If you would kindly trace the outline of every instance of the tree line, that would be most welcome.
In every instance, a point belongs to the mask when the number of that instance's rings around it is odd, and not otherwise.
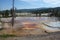
[[[40,17],[41,15],[41,14],[45,13],[49,13],[47,14],[52,13],[48,16],[52,17],[50,16],[59,17],[60,17],[60,7],[56,7],[58,8],[49,8],[38,10],[32,11],[33,14],[36,14],[37,17],[38,13]]]
[[[20,13],[25,12],[35,14],[37,15],[35,16],[41,16],[42,13],[52,13],[48,16],[52,17],[50,16],[60,17],[60,7],[55,7],[57,8],[49,8],[37,9],[27,9],[19,10],[15,10],[16,13]],[[2,15],[2,17],[11,17],[12,15],[12,11],[13,13],[12,9],[10,10],[8,10],[0,11],[0,15]],[[38,14],[39,14],[40,15],[38,15]]]
[[[12,9],[10,10],[8,10],[0,11],[0,15],[3,15],[1,16],[7,18],[8,17],[12,17],[12,11],[13,13]]]

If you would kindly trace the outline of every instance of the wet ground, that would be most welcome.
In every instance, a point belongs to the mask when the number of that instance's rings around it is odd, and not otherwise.
[[[3,22],[3,26],[5,29],[1,31],[0,31],[0,34],[3,34],[3,33],[14,34],[19,36],[19,35],[27,35],[27,34],[33,34],[34,35],[40,34],[43,35],[43,34],[46,34],[46,32],[44,32],[49,30],[51,32],[52,31],[51,28],[49,28],[47,27],[43,24],[42,23],[48,23],[50,25],[49,23],[51,22],[57,22],[58,21],[57,18],[54,17],[17,17],[15,18],[15,22],[13,27],[13,29],[11,25],[11,18],[3,18],[1,20]],[[60,24],[60,23],[57,23]],[[54,31],[55,29],[53,30]],[[13,30],[13,33],[12,30]],[[54,29],[52,28],[52,29]],[[46,30],[46,29],[48,29]],[[52,24],[51,24],[52,25]],[[57,25],[57,24],[56,24]],[[60,30],[60,29],[59,30]],[[51,31],[50,30],[51,30]]]

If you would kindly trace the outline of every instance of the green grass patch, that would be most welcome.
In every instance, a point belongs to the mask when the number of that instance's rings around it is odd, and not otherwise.
[[[4,34],[0,35],[0,37],[6,38],[9,37],[16,37],[16,35],[7,34]]]

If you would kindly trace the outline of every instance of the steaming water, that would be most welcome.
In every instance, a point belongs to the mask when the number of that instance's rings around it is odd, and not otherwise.
[[[16,17],[15,20],[16,21],[19,23],[15,25],[19,25],[19,27],[21,23],[24,22],[33,22],[38,23],[42,23],[42,22],[52,27],[50,27],[46,26],[44,26],[45,29],[54,30],[59,30],[60,30],[59,27],[60,29],[60,20],[59,22],[57,17]],[[11,21],[11,18],[1,18],[1,21],[7,22]],[[54,29],[52,28],[53,27],[56,27]]]
[[[57,21],[59,20],[55,17],[16,17],[15,19],[17,22],[17,20],[21,22],[22,21],[33,21],[37,22],[40,21],[38,22],[44,21],[45,21],[45,20],[50,22],[50,21],[54,22],[52,21]],[[11,18],[1,18],[2,21],[7,22],[11,21]]]

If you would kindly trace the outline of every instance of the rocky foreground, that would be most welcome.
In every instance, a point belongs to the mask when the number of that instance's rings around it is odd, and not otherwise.
[[[21,36],[17,37],[8,37],[6,38],[0,37],[0,40],[60,40],[60,32],[56,32],[54,33],[50,33],[43,35],[30,35],[22,36],[20,37]]]

